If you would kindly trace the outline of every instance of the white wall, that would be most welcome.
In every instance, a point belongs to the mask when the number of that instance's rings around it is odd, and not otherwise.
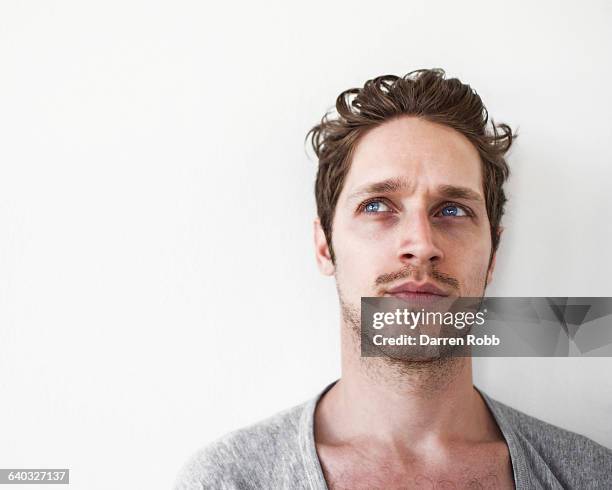
[[[507,218],[496,280],[488,294],[511,296],[612,296],[610,201],[607,185],[611,177],[611,8],[608,2],[327,2],[238,3],[94,1],[2,1],[0,13],[0,467],[70,467],[73,489],[167,488],[190,453],[219,435],[311,397],[339,374],[338,312],[333,282],[317,273],[311,242],[315,164],[304,152],[303,137],[342,91],[383,73],[401,74],[420,67],[442,67],[477,88],[495,119],[519,126],[520,137],[510,159],[513,169]],[[476,382],[489,393],[528,412],[612,446],[612,359],[477,359]]]

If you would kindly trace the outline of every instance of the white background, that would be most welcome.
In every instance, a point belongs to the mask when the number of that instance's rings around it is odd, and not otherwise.
[[[333,279],[320,276],[315,265],[311,231],[315,210],[313,188],[316,162],[305,153],[304,136],[344,90],[383,73],[402,74],[421,67],[441,67],[476,88],[495,119],[519,127],[520,136],[510,158],[513,174],[496,278],[488,294],[506,296],[612,296],[610,203],[611,149],[612,9],[609,2],[339,2],[325,1],[262,3],[94,1],[2,1],[0,14],[0,467],[70,467],[73,489],[169,488],[180,467],[196,449],[222,434],[310,398],[339,375],[339,320]],[[524,411],[612,446],[612,359],[476,359],[476,383],[489,394]]]

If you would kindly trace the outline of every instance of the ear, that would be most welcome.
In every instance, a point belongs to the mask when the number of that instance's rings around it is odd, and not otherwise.
[[[316,261],[319,269],[322,274],[330,276],[335,273],[335,267],[332,261],[324,231],[321,225],[319,218],[315,218],[313,225],[315,250]]]
[[[488,285],[492,282],[493,274],[495,268],[496,262],[496,251],[492,256],[490,262],[489,269],[487,275],[487,280],[486,284]],[[499,249],[499,244],[501,240],[501,236],[504,230],[504,226],[499,226],[497,230],[498,240],[498,247]]]

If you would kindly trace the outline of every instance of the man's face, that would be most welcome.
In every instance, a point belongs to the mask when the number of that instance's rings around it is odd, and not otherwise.
[[[365,134],[355,150],[350,169],[336,207],[332,228],[332,242],[337,262],[332,265],[319,222],[315,220],[315,236],[318,263],[323,273],[335,275],[341,300],[355,308],[359,307],[361,297],[390,295],[389,291],[407,282],[432,284],[444,294],[452,296],[481,297],[493,271],[494,259],[489,267],[491,252],[490,228],[483,195],[481,162],[477,150],[462,134],[448,127],[412,117],[403,117],[385,123]]]

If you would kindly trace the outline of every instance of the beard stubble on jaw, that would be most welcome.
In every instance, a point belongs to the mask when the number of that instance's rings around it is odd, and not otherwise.
[[[399,389],[408,387],[419,390],[423,394],[439,392],[451,383],[459,373],[465,360],[459,357],[448,356],[416,361],[387,356],[375,357],[365,357],[361,356],[360,344],[361,340],[361,329],[360,312],[358,308],[346,302],[339,291],[340,302],[344,327],[349,330],[351,348],[358,359],[359,364],[368,378],[378,383],[389,385]]]
[[[365,357],[361,356],[360,344],[361,340],[361,314],[360,307],[353,305],[344,298],[337,280],[336,287],[338,294],[344,328],[348,327],[352,348],[359,358],[360,364],[367,376],[376,381],[404,388],[408,385],[424,394],[438,392],[450,384],[459,374],[466,365],[466,358],[449,355],[421,360],[402,359],[388,356],[376,357]],[[391,282],[414,276],[420,280],[413,267],[408,266],[396,272],[379,276],[374,283],[377,290],[382,297],[382,286]],[[434,269],[428,275],[442,284],[449,286],[458,292],[460,284],[457,279]],[[481,297],[483,296],[487,283],[487,277],[486,272]]]

